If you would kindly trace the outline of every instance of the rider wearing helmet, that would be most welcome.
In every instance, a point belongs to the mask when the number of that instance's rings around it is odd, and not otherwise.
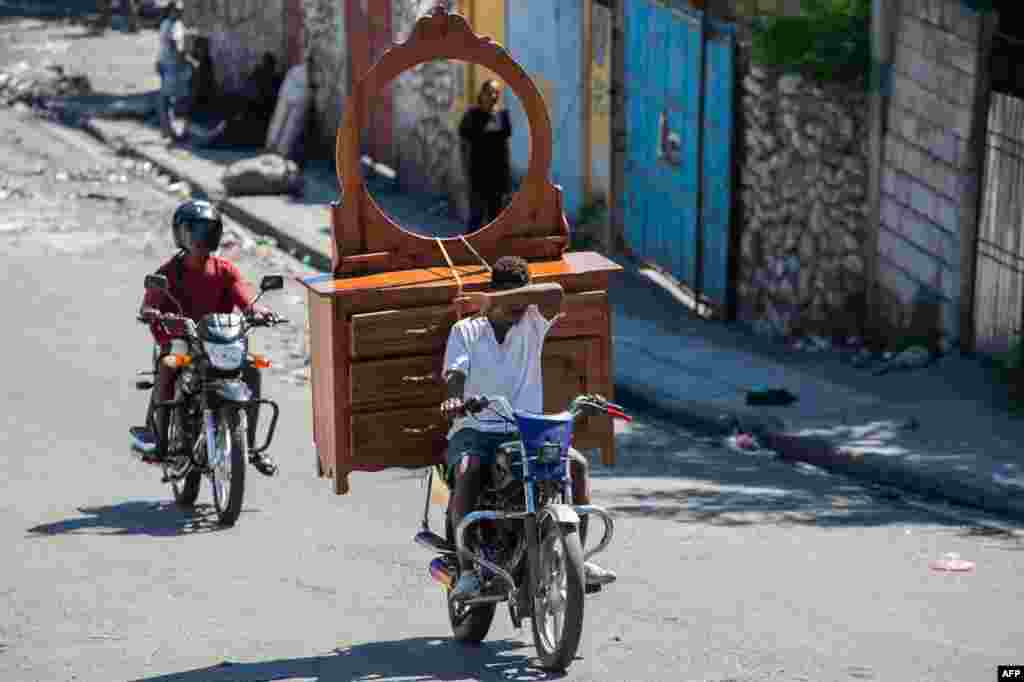
[[[181,304],[185,317],[198,321],[209,313],[232,313],[237,309],[254,314],[258,317],[274,317],[270,310],[258,305],[252,305],[254,293],[236,266],[227,259],[213,254],[219,247],[223,233],[223,221],[217,208],[208,201],[190,200],[177,207],[172,220],[172,231],[175,244],[179,251],[174,257],[158,269],[157,273],[167,277],[171,294]],[[147,320],[161,353],[172,352],[172,340],[161,327],[158,320],[180,317],[177,306],[161,290],[149,289],[145,295],[139,315]],[[173,400],[176,371],[160,363],[153,396],[161,401]],[[258,368],[247,365],[242,377],[253,392],[254,399],[259,399],[261,379]],[[253,454],[250,458],[251,463],[264,475],[273,476],[278,468],[269,456]],[[258,407],[247,407],[250,448],[254,441]],[[157,419],[164,412],[158,410]]]

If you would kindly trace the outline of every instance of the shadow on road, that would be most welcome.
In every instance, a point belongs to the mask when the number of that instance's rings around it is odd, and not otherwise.
[[[519,650],[532,648],[523,643],[508,641],[485,642],[478,646],[463,645],[448,639],[412,638],[402,640],[366,643],[335,650],[333,654],[304,658],[275,660],[256,663],[228,664],[139,679],[135,682],[270,682],[280,680],[301,679],[320,682],[373,680],[383,682],[390,678],[445,681],[473,679],[479,680],[530,681],[561,679],[565,675],[547,673],[532,666],[530,658]]]
[[[635,421],[616,435],[619,457],[615,467],[604,467],[596,457],[591,457],[593,479],[604,482],[595,491],[596,501],[618,515],[727,526],[743,526],[759,524],[802,525],[822,527],[879,526],[905,523],[963,525],[960,521],[913,507],[899,491],[868,485],[803,463],[789,463],[768,455],[736,452],[721,445],[721,439],[702,438],[660,420]]]
[[[197,505],[190,510],[182,509],[170,502],[133,501],[115,505],[96,507],[81,507],[77,509],[84,516],[36,526],[28,529],[29,537],[66,534],[111,535],[147,535],[160,537],[186,535],[216,531],[222,529],[217,523],[216,513],[212,505]],[[243,513],[251,513],[258,510],[245,509]]]

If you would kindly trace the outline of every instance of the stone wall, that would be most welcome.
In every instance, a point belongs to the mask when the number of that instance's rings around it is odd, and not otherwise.
[[[285,0],[192,0],[185,3],[183,20],[187,27],[209,37],[216,82],[223,93],[230,95],[240,91],[245,77],[258,63],[264,52],[270,52],[276,57],[283,73],[288,64],[286,6]]]
[[[973,104],[980,86],[975,76],[979,65],[979,15],[963,7],[961,0],[902,0],[895,27],[894,70],[883,165],[881,219],[878,246],[881,311],[891,333],[943,334],[952,342],[971,330],[960,330],[960,318],[961,294],[962,233],[974,211],[966,203],[974,193],[967,190],[977,182],[979,173],[969,154]]]
[[[741,158],[741,249],[738,287],[740,319],[755,321],[765,332],[786,335],[796,332],[845,335],[859,333],[862,321],[865,285],[863,252],[867,214],[868,148],[868,110],[866,93],[855,88],[810,82],[799,76],[751,65],[743,81],[741,130],[745,132]]]
[[[314,104],[316,123],[315,127],[320,139],[315,142],[322,146],[315,156],[332,157],[338,128],[341,124],[345,101],[348,95],[349,72],[348,45],[345,22],[344,4],[335,0],[303,0],[305,48],[305,56],[313,58],[312,80],[317,86]]]
[[[461,70],[464,66],[457,62],[440,61],[421,65],[404,73],[396,79],[393,85],[395,118],[394,138],[395,156],[399,180],[403,188],[447,195],[455,200],[458,214],[465,213],[466,185],[458,147],[457,118],[454,113],[456,99],[464,82]],[[416,20],[428,12],[437,0],[392,0],[392,16],[396,44],[406,40]]]

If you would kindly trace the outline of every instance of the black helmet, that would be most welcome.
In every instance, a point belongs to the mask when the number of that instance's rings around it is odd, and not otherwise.
[[[211,251],[215,251],[219,247],[223,233],[223,222],[219,212],[215,206],[208,201],[200,200],[189,200],[178,207],[173,215],[172,230],[175,244],[179,249],[190,251],[196,247],[204,247]]]

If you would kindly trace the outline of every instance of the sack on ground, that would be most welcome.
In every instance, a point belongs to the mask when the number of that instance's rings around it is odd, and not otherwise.
[[[226,168],[222,177],[222,183],[227,193],[232,196],[255,195],[286,194],[294,183],[299,174],[298,166],[294,162],[273,154],[265,154],[260,156],[235,162]]]

